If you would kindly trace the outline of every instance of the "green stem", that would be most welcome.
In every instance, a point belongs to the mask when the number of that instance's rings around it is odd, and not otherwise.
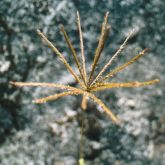
[[[79,157],[79,165],[85,165],[85,162],[83,156],[84,158],[83,152],[84,140],[83,136],[84,128],[84,113],[82,110],[81,123],[81,130],[80,135],[81,133],[80,138],[80,144]]]

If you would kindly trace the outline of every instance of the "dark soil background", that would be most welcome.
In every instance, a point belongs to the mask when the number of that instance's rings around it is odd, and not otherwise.
[[[84,114],[85,119],[84,148],[85,165],[165,165],[165,89],[164,85],[165,81],[164,75],[165,71],[165,55],[164,51],[165,39],[165,0],[89,0],[18,0],[1,0],[0,3],[0,165],[76,165],[79,157],[80,124],[81,112],[80,105],[81,101],[81,97],[69,96],[56,101],[40,105],[36,105],[32,103],[33,99],[48,95],[60,91],[53,91],[49,89],[33,88],[15,88],[8,84],[12,80],[19,81],[52,82],[75,85],[73,78],[68,73],[63,65],[47,46],[42,41],[36,32],[37,28],[41,29],[66,57],[71,65],[75,67],[69,51],[62,35],[59,30],[60,24],[64,25],[78,54],[80,53],[76,22],[76,10],[80,12],[84,36],[86,60],[88,69],[91,64],[97,43],[103,18],[106,11],[110,12],[109,22],[112,28],[100,61],[98,69],[109,59],[125,38],[130,30],[134,28],[136,32],[127,45],[125,49],[112,65],[112,68],[121,64],[132,58],[139,51],[147,47],[150,49],[150,52],[135,63],[116,75],[112,81],[144,81],[156,78],[160,78],[160,83],[152,86],[141,88],[107,90],[98,94],[99,98],[103,99],[104,103],[125,123],[122,127],[115,126],[105,113],[101,111],[99,107],[92,102],[89,102],[88,109]]]

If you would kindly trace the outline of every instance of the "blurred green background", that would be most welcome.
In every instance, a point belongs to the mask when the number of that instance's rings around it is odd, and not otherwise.
[[[165,65],[164,51],[165,39],[165,24],[164,20],[165,16],[165,0],[89,0],[18,0],[1,0],[0,3],[0,165],[76,165],[79,157],[78,151],[79,149],[81,109],[80,110],[81,97],[69,96],[56,101],[40,105],[36,105],[32,103],[33,99],[48,95],[57,92],[49,89],[33,88],[15,88],[8,84],[10,80],[14,81],[54,82],[73,85],[75,83],[61,62],[43,42],[37,34],[36,29],[40,28],[65,56],[70,64],[75,67],[69,51],[63,37],[60,32],[59,27],[63,24],[78,54],[80,54],[79,41],[76,24],[76,11],[80,11],[82,26],[87,67],[90,68],[100,32],[101,24],[106,11],[110,12],[109,21],[111,27],[111,31],[101,58],[98,68],[98,71],[119,47],[130,31],[134,28],[136,33],[130,40],[125,49],[112,65],[112,68],[121,64],[132,58],[139,51],[147,47],[150,49],[150,52],[124,71],[116,75],[112,81],[143,81],[156,78],[160,78],[160,83],[149,87],[132,89],[120,89],[110,90],[99,93],[98,97],[102,99],[108,107],[124,121],[123,128],[115,126],[107,116],[93,103],[89,101],[88,110],[85,112],[84,155],[87,165],[164,165],[165,163],[165,94],[164,79]]]

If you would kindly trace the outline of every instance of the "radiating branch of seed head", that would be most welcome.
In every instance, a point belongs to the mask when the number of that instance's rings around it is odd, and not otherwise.
[[[89,85],[91,81],[96,67],[102,51],[104,47],[105,43],[105,41],[108,35],[110,30],[110,26],[108,24],[107,26],[108,18],[109,13],[107,12],[104,18],[104,22],[102,23],[101,34],[99,38],[98,47],[97,45],[96,51],[95,53],[93,62],[89,78]]]
[[[103,81],[104,81],[109,78],[113,76],[120,71],[124,69],[128,66],[135,62],[137,60],[145,54],[148,50],[148,48],[145,49],[138,54],[130,60],[124,64],[118,67],[111,71],[105,76],[100,80]]]
[[[53,88],[57,88],[65,90],[72,90],[70,91],[74,90],[79,89],[71,86],[70,86],[59,84],[51,83],[47,83],[41,82],[43,83],[37,82],[16,82],[10,81],[10,85],[11,84],[15,86],[22,87],[44,87]]]
[[[112,120],[114,123],[119,124],[120,124],[120,121],[113,113],[104,103],[93,94],[92,93],[88,93],[88,96],[96,103],[105,111]]]
[[[39,104],[44,103],[48,101],[51,101],[56,100],[62,97],[70,95],[75,95],[80,94],[76,91],[68,91],[66,92],[65,92],[57,94],[52,95],[38,99],[36,99],[32,102],[34,103],[38,103]]]
[[[39,35],[47,44],[60,58],[61,60],[64,64],[75,79],[82,87],[83,85],[81,81],[74,71],[73,70],[69,64],[66,60],[63,54],[59,52],[59,51],[47,38],[38,28],[37,32]]]
[[[61,26],[61,30],[64,36],[66,42],[71,51],[72,54],[75,61],[75,62],[80,74],[83,81],[85,84],[85,81],[82,70],[81,69],[80,63],[78,57],[74,48],[67,34],[63,25]]]
[[[133,29],[129,34],[128,36],[124,41],[117,51],[108,62],[101,70],[95,79],[92,83],[91,85],[93,85],[98,79],[99,81],[99,79],[102,75],[112,63],[114,61],[124,48],[131,36],[133,35],[134,31]]]
[[[142,87],[152,85],[159,82],[159,79],[153,79],[153,80],[142,82],[137,81],[133,82],[128,82],[112,83],[104,82],[106,83],[100,83],[100,85],[98,86],[94,86],[90,88],[91,92],[99,91],[113,88],[124,88],[122,87],[126,88],[137,87]]]
[[[80,43],[81,54],[82,62],[82,69],[83,75],[85,82],[86,85],[87,83],[87,78],[86,71],[85,60],[84,47],[83,40],[83,36],[81,27],[80,16],[78,10],[77,12],[77,24],[79,33]]]

